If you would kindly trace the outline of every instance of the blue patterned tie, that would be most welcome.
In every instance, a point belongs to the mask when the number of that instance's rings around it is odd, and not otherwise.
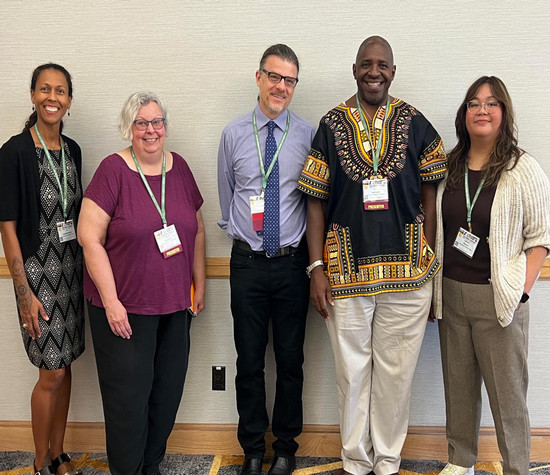
[[[280,247],[279,226],[279,168],[277,159],[274,165],[271,173],[267,182],[265,193],[264,226],[264,235],[263,239],[264,249],[268,257],[271,257],[278,252]],[[273,132],[276,125],[274,121],[268,121],[268,135],[266,141],[265,162],[265,166],[266,173],[276,152],[277,147]]]

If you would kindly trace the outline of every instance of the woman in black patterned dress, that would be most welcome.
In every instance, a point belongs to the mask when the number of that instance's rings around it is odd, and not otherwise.
[[[84,327],[82,285],[82,252],[76,240],[76,222],[81,202],[82,189],[80,180],[81,152],[76,142],[62,135],[62,119],[71,106],[72,96],[72,76],[60,65],[49,63],[36,67],[31,80],[30,94],[34,111],[26,123],[22,133],[11,138],[0,148],[0,229],[6,259],[13,279],[23,340],[29,359],[39,370],[39,378],[31,397],[32,425],[35,448],[34,472],[41,475],[53,473],[74,475],[79,474],[62,449],[71,392],[71,363],[84,352]]]

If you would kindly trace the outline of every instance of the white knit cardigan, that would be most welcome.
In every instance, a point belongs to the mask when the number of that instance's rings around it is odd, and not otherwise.
[[[523,152],[516,166],[503,172],[498,182],[491,210],[490,221],[489,244],[491,260],[491,282],[494,292],[494,301],[497,317],[502,328],[510,324],[523,292],[526,275],[526,249],[538,246],[543,246],[550,250],[550,183],[547,176],[535,159]],[[441,205],[446,179],[438,185],[436,204],[437,218],[436,246],[435,253],[443,266],[444,243]],[[433,307],[436,318],[442,318],[442,286],[443,272],[441,268],[434,281]]]

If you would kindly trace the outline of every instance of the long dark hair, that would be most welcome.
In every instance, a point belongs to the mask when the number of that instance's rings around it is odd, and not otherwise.
[[[458,109],[455,121],[456,134],[458,142],[448,155],[448,188],[456,188],[460,185],[464,172],[465,164],[471,145],[471,141],[466,126],[467,103],[474,99],[480,87],[484,84],[489,84],[492,94],[500,103],[502,110],[502,121],[496,142],[490,154],[488,163],[485,168],[486,172],[485,186],[496,186],[501,174],[509,165],[513,161],[511,168],[515,167],[519,158],[523,152],[517,145],[517,131],[514,120],[514,116],[511,98],[504,84],[497,76],[482,76],[470,86],[463,101]]]
[[[73,91],[72,78],[68,71],[62,66],[58,64],[49,62],[51,63],[46,63],[39,66],[34,70],[31,79],[30,90],[35,92],[36,85],[38,78],[43,71],[50,69],[54,69],[61,72],[65,77],[67,81],[68,87],[68,96],[72,99]],[[37,112],[34,110],[25,123],[23,131],[27,131],[31,129],[37,121]],[[63,128],[63,123],[61,120],[60,127],[60,134]]]

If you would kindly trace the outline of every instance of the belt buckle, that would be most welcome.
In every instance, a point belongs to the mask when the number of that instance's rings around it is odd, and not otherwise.
[[[266,253],[268,252],[264,252],[266,257],[269,259],[275,258],[276,257],[280,257],[286,255],[281,252],[285,248],[279,248],[279,249],[274,255],[270,256]]]
[[[289,255],[290,255],[297,249],[290,246],[285,246],[287,247],[279,248],[279,250],[272,256],[268,256],[266,251],[265,254],[268,259],[269,258],[281,257]]]

